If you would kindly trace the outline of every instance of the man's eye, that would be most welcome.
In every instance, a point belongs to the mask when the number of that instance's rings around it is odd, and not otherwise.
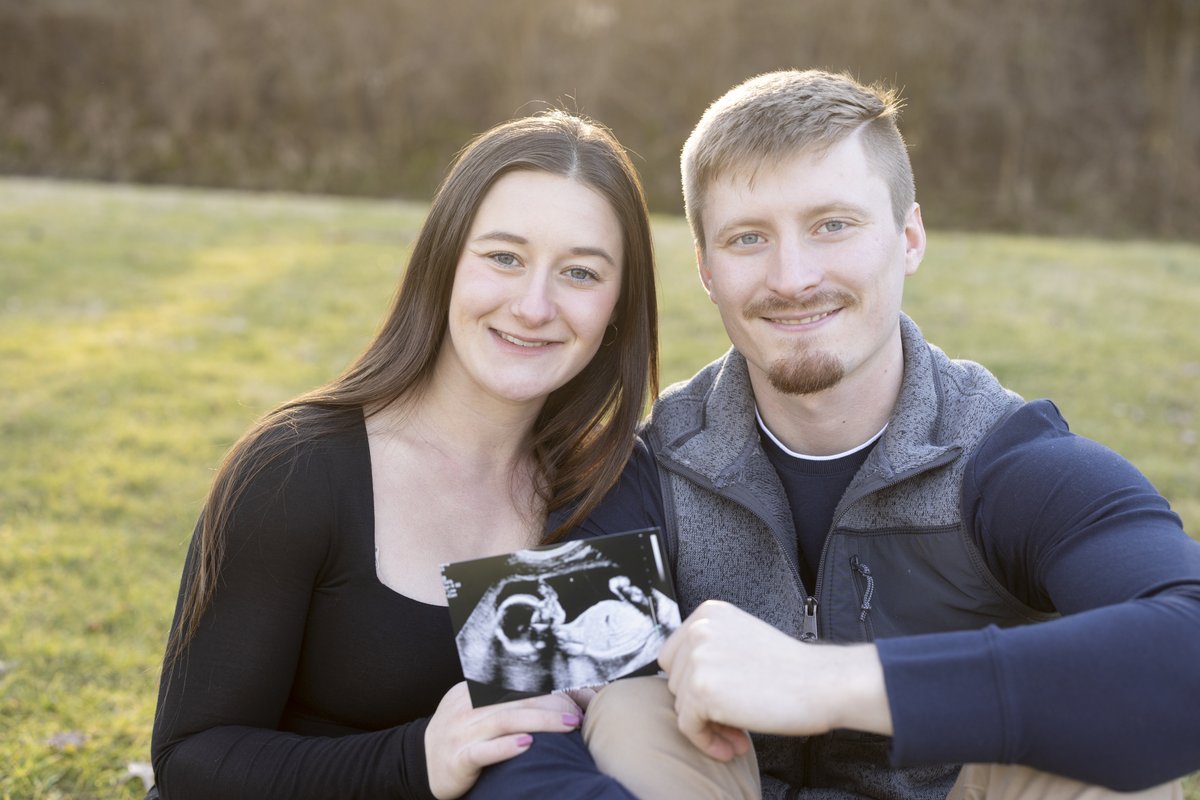
[[[761,235],[756,233],[744,233],[735,238],[735,243],[739,245],[748,246],[757,244],[762,241]]]

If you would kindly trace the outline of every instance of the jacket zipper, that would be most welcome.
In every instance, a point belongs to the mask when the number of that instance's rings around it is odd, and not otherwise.
[[[804,605],[804,613],[800,638],[801,642],[813,642],[818,639],[817,622],[817,615],[818,604],[815,596],[810,595],[806,599]]]

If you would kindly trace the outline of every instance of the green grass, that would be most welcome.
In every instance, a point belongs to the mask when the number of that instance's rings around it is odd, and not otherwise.
[[[127,779],[127,764],[147,760],[157,672],[186,542],[212,471],[226,448],[257,414],[340,371],[365,344],[386,308],[425,208],[421,204],[147,189],[4,179],[0,181],[0,380],[6,391],[0,410],[0,798],[138,798],[141,782]],[[1075,241],[934,233],[925,264],[909,284],[906,306],[930,338],[953,355],[980,360],[1025,397],[1054,397],[1076,430],[1112,445],[1139,465],[1168,497],[1194,536],[1200,525],[1200,419],[1200,332],[1192,319],[1200,304],[1200,248],[1193,245]],[[685,378],[728,346],[717,315],[698,287],[686,225],[676,217],[654,219],[660,257],[664,384]],[[1200,800],[1200,779],[1191,779],[1188,798]]]

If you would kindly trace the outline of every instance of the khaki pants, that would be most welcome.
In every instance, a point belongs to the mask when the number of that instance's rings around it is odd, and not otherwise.
[[[657,677],[621,679],[603,689],[588,705],[583,724],[583,737],[600,770],[616,778],[640,800],[722,800],[726,798],[761,798],[762,793],[757,763],[753,750],[726,763],[705,756],[677,728],[673,697],[665,679]]]
[[[588,706],[582,733],[599,768],[619,781],[641,800],[674,800],[678,798],[724,800],[761,799],[761,787],[754,750],[729,762],[719,762],[704,755],[679,732],[676,723],[673,698],[664,679],[655,677],[620,680],[601,691]],[[1139,800],[1182,800],[1183,796],[1179,781],[1141,792],[1124,794],[1015,765],[970,764],[964,767],[947,800],[1116,800],[1124,797]]]

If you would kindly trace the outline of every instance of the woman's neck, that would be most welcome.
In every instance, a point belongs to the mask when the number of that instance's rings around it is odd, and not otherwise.
[[[468,392],[455,391],[435,379],[424,389],[371,412],[372,427],[383,436],[398,435],[434,453],[442,460],[456,463],[465,473],[495,472],[511,476],[516,468],[528,465],[530,436],[540,408],[525,404],[504,403]]]

